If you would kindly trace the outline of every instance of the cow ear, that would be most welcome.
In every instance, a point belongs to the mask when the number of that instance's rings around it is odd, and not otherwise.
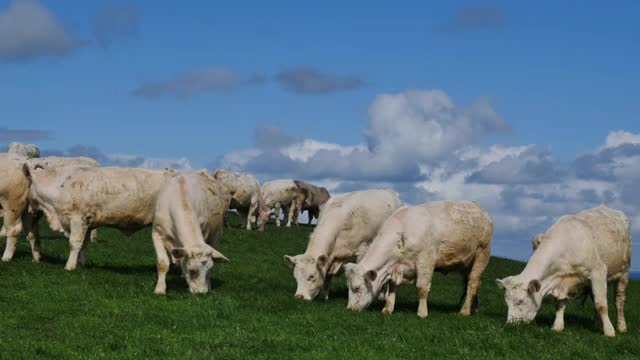
[[[295,257],[290,256],[286,255],[284,257],[285,262],[290,268],[294,268],[296,263],[296,261]]]
[[[535,279],[529,282],[528,289],[529,293],[534,294],[541,290],[541,284],[539,280]]]
[[[532,240],[532,244],[534,252],[535,252],[541,243],[544,239],[544,234],[537,234]]]
[[[508,278],[503,278],[505,279],[496,279],[496,283],[500,288],[505,289],[507,285],[508,281]]]
[[[352,263],[348,263],[343,265],[343,268],[346,276],[349,276],[352,272],[355,266],[356,265]]]
[[[317,259],[317,265],[321,267],[322,267],[326,264],[327,260],[328,260],[326,255],[320,255]]]
[[[365,273],[365,277],[368,281],[373,282],[376,280],[377,276],[377,272],[374,270],[370,270]]]
[[[171,251],[171,253],[175,259],[180,259],[187,256],[187,250],[184,248],[173,248]]]
[[[223,255],[223,254],[216,250],[212,248],[212,253],[211,255],[215,263],[216,262],[224,263],[228,263],[231,261]]]

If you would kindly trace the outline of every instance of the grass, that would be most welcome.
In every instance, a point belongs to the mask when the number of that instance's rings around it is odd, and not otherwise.
[[[294,299],[295,284],[291,271],[283,264],[282,255],[303,253],[311,228],[303,225],[289,229],[269,226],[264,234],[234,228],[225,230],[221,250],[233,262],[216,266],[212,272],[212,291],[207,295],[192,296],[176,268],[169,273],[167,296],[154,296],[153,291],[156,279],[155,258],[148,228],[128,237],[113,229],[99,229],[99,242],[88,246],[88,264],[74,273],[63,270],[69,246],[64,238],[51,232],[43,222],[41,226],[45,257],[40,264],[31,263],[27,241],[22,240],[13,262],[0,264],[0,359],[60,358],[69,359],[103,358],[108,359],[158,358],[276,359],[451,358],[459,359],[534,358],[539,359],[578,358],[587,359],[640,358],[640,282],[633,280],[628,288],[626,313],[629,331],[612,339],[604,337],[593,325],[593,308],[589,299],[585,305],[576,300],[567,308],[565,332],[558,334],[552,332],[553,306],[545,303],[535,322],[527,325],[505,325],[506,311],[502,294],[493,279],[520,272],[523,263],[493,257],[483,277],[479,312],[468,318],[459,317],[456,305],[462,292],[460,276],[456,274],[435,276],[429,300],[430,316],[425,319],[416,318],[417,296],[413,286],[404,286],[398,294],[396,312],[390,316],[380,315],[381,303],[359,314],[346,310],[347,290],[343,279],[336,281],[329,301],[306,303]],[[612,300],[609,313],[615,313]]]

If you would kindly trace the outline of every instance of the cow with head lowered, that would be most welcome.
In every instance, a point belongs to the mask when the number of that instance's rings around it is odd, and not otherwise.
[[[615,331],[608,315],[607,284],[611,282],[616,283],[615,296],[619,332],[625,332],[627,328],[624,315],[625,291],[628,283],[632,248],[629,220],[621,211],[611,209],[605,206],[599,206],[579,213],[561,217],[545,233],[534,238],[534,252],[522,272],[516,275],[497,280],[499,286],[505,290],[505,298],[508,308],[507,322],[529,322],[533,320],[542,304],[542,299],[547,296],[556,299],[556,316],[552,329],[561,332],[564,328],[564,312],[567,302],[578,294],[584,288],[590,285],[596,312],[596,320],[606,336],[615,336]]]
[[[388,190],[363,190],[332,197],[323,207],[322,214],[316,227],[310,237],[306,251],[302,254],[294,256],[285,255],[284,260],[293,270],[293,274],[297,283],[296,298],[307,300],[311,300],[320,295],[323,299],[327,299],[331,278],[342,273],[344,264],[358,261],[366,252],[369,245],[383,223],[401,204],[396,194]]]
[[[330,194],[326,188],[317,186],[303,181],[295,180],[294,182],[300,194],[296,207],[299,212],[308,211],[308,225],[312,223],[313,218],[319,218],[321,207],[330,199]],[[297,218],[296,223],[297,225]]]

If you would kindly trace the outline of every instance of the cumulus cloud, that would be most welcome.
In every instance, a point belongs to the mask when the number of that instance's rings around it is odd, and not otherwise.
[[[67,32],[62,23],[52,12],[35,0],[14,0],[9,3],[8,7],[0,11],[0,61],[11,63],[28,61],[41,57],[60,57],[70,53],[79,47],[81,43]]]
[[[0,143],[7,144],[15,141],[20,142],[33,142],[45,140],[49,139],[51,135],[49,131],[44,130],[32,129],[11,129],[7,127],[0,127]]]
[[[331,93],[341,91],[350,90],[365,86],[365,81],[355,76],[343,76],[321,71],[315,68],[306,66],[300,66],[283,71],[276,76],[277,80],[285,90],[304,95],[315,95]]]
[[[100,46],[104,48],[109,48],[114,41],[134,35],[138,32],[139,14],[138,7],[134,4],[108,4],[100,7],[90,21],[93,35]]]
[[[234,90],[241,86],[262,85],[266,80],[262,75],[254,74],[245,79],[242,78],[229,69],[223,68],[208,68],[179,73],[170,79],[157,81],[150,81],[142,84],[131,92],[131,95],[138,97],[151,98],[169,97],[182,98],[190,97],[204,93],[214,93],[229,94]]]
[[[178,170],[191,170],[193,168],[188,158],[148,158],[140,155],[122,154],[106,154],[101,150],[94,146],[78,144],[71,147],[65,150],[47,149],[42,152],[42,156],[57,156],[78,157],[83,156],[93,158],[102,166],[108,166],[131,167],[140,168],[159,169],[170,168]]]
[[[414,204],[437,200],[475,200],[489,211],[495,222],[494,254],[524,259],[531,255],[530,240],[534,234],[544,231],[562,215],[574,213],[603,204],[622,210],[633,219],[640,219],[640,211],[635,205],[640,202],[640,151],[640,135],[623,131],[612,131],[601,146],[568,162],[556,160],[548,146],[536,145],[505,146],[499,144],[485,145],[493,133],[509,130],[509,126],[490,103],[482,100],[467,106],[456,105],[445,92],[412,90],[394,94],[379,95],[372,103],[361,143],[346,145],[295,136],[275,125],[262,125],[256,128],[253,147],[228,153],[221,157],[214,166],[255,173],[261,181],[277,178],[297,178],[323,184],[334,194],[370,188],[390,188],[396,191],[404,202]],[[640,225],[633,225],[634,237],[639,235]]]
[[[484,6],[463,8],[449,19],[447,23],[442,26],[445,31],[460,32],[495,31],[504,28],[506,24],[506,17],[503,11],[499,8],[493,5],[486,5]]]

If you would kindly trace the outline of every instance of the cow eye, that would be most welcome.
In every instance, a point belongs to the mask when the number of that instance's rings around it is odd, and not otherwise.
[[[360,286],[355,286],[353,289],[354,292],[358,292],[360,290]]]
[[[311,281],[315,280],[316,276],[314,275],[310,275],[308,278],[309,281]]]
[[[520,299],[517,301],[517,305],[520,305],[524,303],[524,299]]]

